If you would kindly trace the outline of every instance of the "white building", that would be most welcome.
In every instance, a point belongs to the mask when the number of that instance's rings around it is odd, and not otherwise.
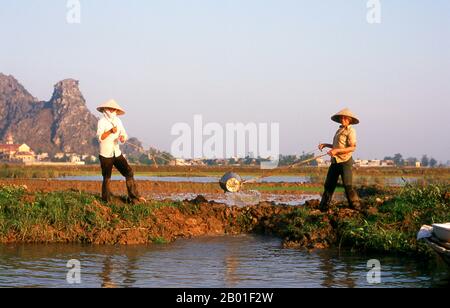
[[[329,161],[326,161],[322,158],[318,158],[317,160],[316,158],[317,166],[320,167],[327,167],[331,165],[331,161],[327,160]]]
[[[70,162],[73,163],[77,163],[81,162],[81,160],[80,156],[72,154],[70,157]]]
[[[30,162],[34,162],[36,158],[35,154],[28,145],[24,144],[18,145],[20,144],[14,144],[13,136],[10,133],[7,137],[6,144],[0,144],[0,159],[9,161]]]

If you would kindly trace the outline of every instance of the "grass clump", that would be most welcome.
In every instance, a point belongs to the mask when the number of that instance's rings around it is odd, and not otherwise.
[[[156,237],[151,239],[152,243],[159,245],[169,244],[167,243],[171,242],[163,237]]]
[[[274,228],[276,234],[284,238],[287,243],[300,244],[301,247],[323,247],[334,246],[345,247],[355,250],[400,254],[406,254],[428,256],[430,251],[423,243],[416,240],[416,235],[421,226],[425,224],[441,223],[450,221],[449,192],[449,185],[430,185],[424,186],[408,184],[400,190],[395,191],[395,196],[387,197],[384,193],[378,194],[385,201],[380,205],[371,191],[366,191],[365,203],[369,205],[365,211],[353,211],[340,206],[329,213],[322,213],[313,207],[299,207],[289,213],[281,215],[275,219],[277,223]]]
[[[309,209],[304,207],[299,207],[290,213],[281,215],[279,221],[276,225],[276,234],[288,241],[300,242],[304,246],[309,246],[315,242],[328,242],[332,241],[334,237],[330,233],[331,229],[330,225],[325,218],[324,220],[325,214],[316,214],[312,215]]]
[[[449,189],[449,185],[436,185],[420,186],[408,184],[401,190],[399,194],[379,207],[377,213],[369,214],[345,219],[339,222],[338,229],[341,236],[341,243],[351,247],[372,251],[399,253],[423,254],[427,251],[422,244],[416,241],[416,235],[421,226],[425,224],[441,223],[450,221],[450,216],[448,195]]]
[[[26,193],[25,188],[13,186],[4,186],[0,188],[0,237],[7,237],[12,231],[20,240],[27,241],[40,241],[37,239],[46,237],[45,230],[61,231],[70,233],[72,229],[78,226],[89,229],[102,228],[108,225],[101,208],[92,206],[97,199],[93,196],[85,193],[77,192],[59,192],[30,194]]]

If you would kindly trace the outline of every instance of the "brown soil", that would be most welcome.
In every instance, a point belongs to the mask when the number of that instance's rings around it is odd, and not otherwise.
[[[116,244],[127,245],[174,241],[178,238],[187,238],[199,236],[204,236],[247,233],[258,230],[272,224],[266,222],[278,215],[291,212],[294,207],[282,206],[274,206],[265,203],[255,206],[241,208],[228,206],[207,201],[201,195],[193,200],[179,203],[175,206],[169,202],[149,202],[143,206],[147,206],[152,209],[151,213],[148,217],[136,222],[120,219],[109,206],[96,201],[86,207],[86,212],[94,212],[107,224],[102,228],[91,229],[81,222],[73,227],[68,228],[64,227],[57,228],[52,225],[36,225],[24,235],[20,235],[12,230],[6,235],[0,238],[0,243],[74,243],[79,242],[93,244]],[[116,198],[112,201],[118,206],[129,207],[134,205],[126,204],[120,198]]]
[[[286,226],[293,223],[296,218],[295,210],[299,207],[285,206],[274,206],[268,203],[261,203],[257,206],[241,207],[231,207],[221,204],[206,201],[202,195],[193,200],[181,202],[175,206],[169,202],[156,202],[152,201],[140,206],[147,206],[152,209],[151,214],[137,222],[122,219],[115,214],[110,206],[96,201],[86,207],[86,211],[95,213],[105,222],[105,226],[101,228],[91,228],[82,222],[70,227],[57,227],[53,225],[37,225],[31,228],[26,234],[17,234],[12,230],[6,235],[0,238],[0,243],[83,243],[100,245],[109,244],[129,245],[172,242],[178,238],[188,238],[202,236],[217,236],[222,235],[250,233],[268,234],[282,237],[284,247],[316,249],[326,248],[336,244],[337,238],[336,231],[333,227],[337,221],[362,214],[358,211],[345,208],[345,204],[340,203],[327,213],[323,213],[318,210],[319,201],[308,201],[305,206],[309,219],[323,222],[324,226],[313,230],[309,230],[301,237],[294,240],[285,236]],[[126,204],[119,198],[115,198],[113,203],[118,206],[129,207],[134,205]]]
[[[207,201],[201,194],[207,192],[221,193],[219,186],[215,184],[189,183],[167,183],[143,181],[138,181],[140,191],[163,192],[184,192],[200,194],[195,200],[175,203],[168,201],[150,201],[144,205],[151,209],[151,214],[146,218],[136,222],[123,220],[113,213],[111,207],[96,200],[85,209],[99,215],[105,223],[103,228],[91,229],[82,223],[70,228],[63,227],[58,229],[51,225],[38,225],[27,232],[26,236],[16,234],[12,231],[7,235],[0,239],[3,243],[26,242],[42,242],[46,243],[61,242],[79,242],[95,244],[122,244],[126,245],[173,241],[178,238],[211,235],[236,234],[254,232],[277,235],[283,237],[283,229],[292,222],[288,216],[293,213],[292,220],[296,220],[294,212],[299,207],[285,206],[276,206],[272,204],[263,202],[256,206],[242,207],[230,207],[226,205]],[[346,208],[344,203],[339,203],[337,207],[327,214],[321,213],[318,209],[318,201],[306,202],[307,216],[314,221],[323,222],[325,226],[308,232],[301,240],[292,240],[288,238],[284,238],[285,245],[291,247],[324,248],[330,246],[337,241],[333,225],[339,220],[356,215],[360,215],[359,211],[354,211]],[[27,189],[28,194],[24,197],[24,203],[33,202],[33,194],[37,192],[68,191],[78,191],[91,192],[98,195],[101,189],[101,182],[44,180],[29,180],[9,179],[0,181],[0,185],[24,185]],[[112,188],[115,193],[125,194],[125,184],[122,180],[112,183]],[[124,207],[134,206],[123,202],[121,198],[115,198],[114,203]],[[288,187],[301,185],[299,184],[273,184],[279,186]],[[296,193],[300,194],[300,191],[289,191],[290,194]],[[266,186],[272,184],[262,184]]]

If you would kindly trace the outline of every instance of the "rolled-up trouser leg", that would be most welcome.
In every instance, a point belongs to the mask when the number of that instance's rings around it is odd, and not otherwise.
[[[139,199],[140,196],[139,195],[135,181],[133,177],[129,178],[126,178],[126,183],[128,194],[130,198],[131,199]]]
[[[360,201],[356,191],[353,187],[352,185],[346,185],[345,187],[344,185],[346,195],[349,205],[350,208],[355,209],[359,209],[360,207]]]
[[[330,167],[329,168],[327,176],[324,187],[324,192],[319,206],[320,210],[324,212],[328,210],[335,190],[340,173],[341,169],[340,165],[336,163],[332,163]]]
[[[121,155],[115,159],[115,161],[114,165],[119,171],[126,179],[126,184],[129,198],[133,200],[134,199],[138,199],[140,198],[134,178],[134,173],[131,167],[123,155]]]
[[[353,208],[359,208],[360,206],[360,201],[356,191],[353,186],[352,179],[352,173],[353,159],[350,159],[349,161],[342,164],[343,171],[342,173],[342,177],[345,190],[345,193],[350,207]]]
[[[102,189],[102,200],[106,202],[110,202],[111,197],[110,184],[110,178],[103,178]]]
[[[114,158],[107,158],[100,156],[99,157],[101,165],[103,179],[102,188],[102,200],[106,202],[109,202],[111,197],[110,184],[112,171],[114,160]]]
[[[319,208],[322,212],[326,212],[330,208],[330,204],[332,200],[333,194],[329,192],[325,191],[323,193],[319,207]]]

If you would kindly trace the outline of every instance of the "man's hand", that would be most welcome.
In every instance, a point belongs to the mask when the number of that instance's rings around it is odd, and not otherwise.
[[[338,149],[334,149],[330,150],[327,154],[331,157],[335,157],[339,152]]]
[[[119,140],[121,143],[125,143],[126,139],[125,140],[125,136],[121,135],[119,136]]]
[[[112,134],[115,134],[117,131],[117,127],[113,127],[113,128],[109,130],[104,132],[101,136],[101,141],[105,140],[107,138]]]
[[[331,148],[333,147],[329,144],[325,144],[321,143],[322,144],[319,144],[318,148],[321,152],[324,148],[328,147]]]

